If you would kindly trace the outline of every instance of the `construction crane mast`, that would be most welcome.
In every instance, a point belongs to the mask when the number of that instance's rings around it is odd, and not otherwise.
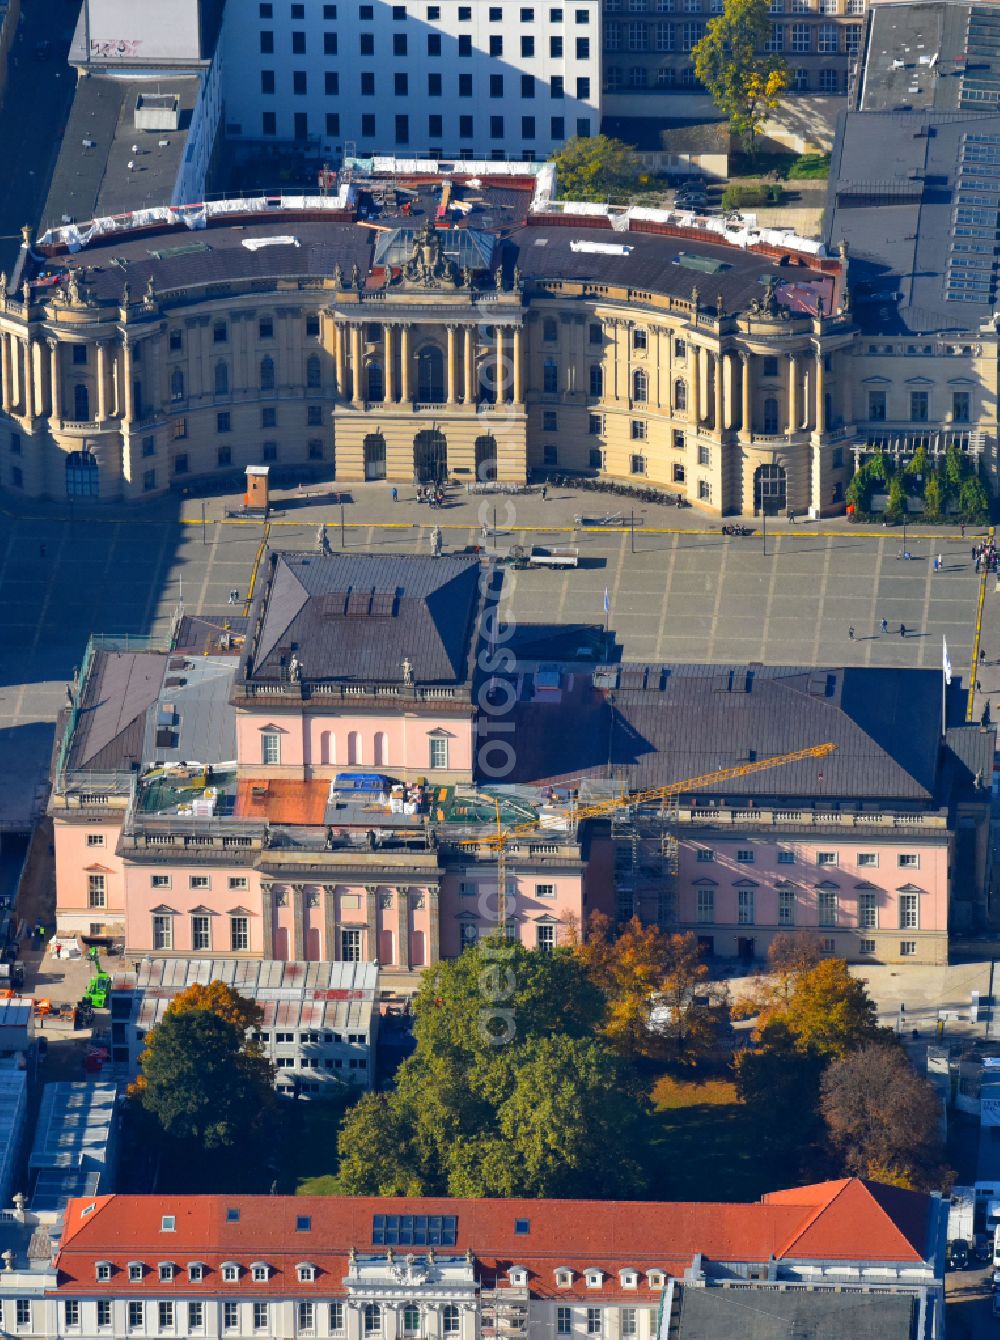
[[[684,794],[703,791],[711,786],[798,762],[826,757],[836,751],[837,746],[828,742],[795,751],[738,764],[657,787],[623,793],[617,797],[584,805],[571,803],[567,809],[555,812],[557,822],[564,819],[567,826],[574,827],[583,821],[611,816],[624,810],[639,808]],[[507,848],[512,839],[535,832],[541,824],[541,817],[506,827],[502,825],[499,797],[494,797],[496,816],[496,832],[461,840],[458,845],[490,848],[496,851],[498,895],[498,923],[505,935],[507,924]]]

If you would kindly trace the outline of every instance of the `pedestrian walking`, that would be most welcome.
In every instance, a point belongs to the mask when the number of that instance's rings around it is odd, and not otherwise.
[[[902,622],[899,627],[899,635],[901,638],[905,638],[906,630],[905,626]]]
[[[856,637],[856,631],[853,625],[849,627],[849,640],[854,641]]]
[[[937,570],[942,572],[943,568],[943,556],[939,553],[937,556]]]
[[[986,652],[985,648],[980,648],[980,654],[979,658],[981,664],[985,664],[986,660]]]
[[[397,487],[393,486],[391,492],[392,501],[395,503],[398,501],[398,492]]]
[[[488,539],[489,535],[489,529],[487,523],[483,522],[481,526],[481,537],[484,542]]]
[[[796,515],[794,509],[789,509],[788,514],[788,520],[790,524],[794,524]]]
[[[548,488],[547,484],[543,484],[541,492],[542,500],[545,501],[547,500],[548,492]]]
[[[961,523],[961,535],[964,540],[965,537],[965,523]]]
[[[881,619],[881,630],[882,634],[888,634],[888,622],[886,618]]]

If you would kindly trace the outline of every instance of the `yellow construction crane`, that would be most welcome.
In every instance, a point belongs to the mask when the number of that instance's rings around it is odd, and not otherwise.
[[[572,824],[607,816],[625,808],[639,807],[685,793],[701,792],[710,786],[804,760],[822,758],[835,752],[837,745],[828,742],[799,750],[739,764],[661,786],[622,794],[611,799],[583,805],[570,804],[569,810],[555,813]],[[542,816],[504,828],[501,821],[500,798],[494,797],[496,816],[496,832],[461,840],[457,845],[493,848],[497,852],[498,925],[507,928],[507,847],[511,840],[537,830],[542,824]]]

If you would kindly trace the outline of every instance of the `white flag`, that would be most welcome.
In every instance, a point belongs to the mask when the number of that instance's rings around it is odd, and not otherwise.
[[[948,652],[946,639],[943,635],[942,642],[943,667],[945,682],[947,685],[951,685],[952,673],[952,668]]]

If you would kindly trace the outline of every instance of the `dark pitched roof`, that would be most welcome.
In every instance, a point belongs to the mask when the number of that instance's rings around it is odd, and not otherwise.
[[[671,665],[631,666],[588,674],[564,674],[558,692],[537,688],[529,675],[515,709],[518,747],[515,772],[508,780],[523,783],[569,782],[584,775],[622,780],[629,788],[662,785],[746,761],[833,742],[838,752],[821,760],[808,760],[705,789],[711,794],[834,799],[880,799],[930,803],[934,797],[939,752],[940,672],[917,670]]]
[[[133,762],[141,762],[147,709],[157,700],[168,658],[157,652],[143,653],[96,651],[84,686],[81,705],[67,766],[72,771],[107,772],[128,770]]]
[[[291,655],[298,656],[305,680],[403,683],[403,659],[411,662],[416,683],[458,683],[468,679],[468,660],[478,599],[480,567],[476,560],[445,557],[271,553],[268,559],[269,580],[260,587],[250,625],[260,625],[249,649],[253,681],[287,680]]]
[[[698,1288],[682,1285],[676,1334],[678,1340],[731,1340],[736,1335],[742,1340],[786,1340],[792,1336],[850,1336],[852,1340],[912,1340],[919,1313],[919,1301],[914,1295],[824,1291],[816,1293],[802,1288],[787,1292],[747,1288],[742,1281],[740,1288]]]

